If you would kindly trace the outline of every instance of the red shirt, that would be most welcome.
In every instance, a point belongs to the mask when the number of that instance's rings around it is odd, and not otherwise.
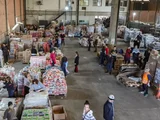
[[[106,55],[109,55],[109,48],[107,48],[109,47],[105,48]]]
[[[130,48],[129,50],[128,48],[126,51],[126,54],[125,54],[127,58],[130,58],[131,52]]]

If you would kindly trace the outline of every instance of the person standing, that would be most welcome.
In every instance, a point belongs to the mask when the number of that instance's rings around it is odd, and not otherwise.
[[[65,46],[65,34],[62,32],[60,35],[62,41],[61,44]]]
[[[3,84],[6,85],[2,88],[6,88],[8,92],[9,98],[15,97],[14,96],[14,85],[12,80],[11,82],[11,78],[7,78],[6,82]]]
[[[138,61],[140,52],[138,48],[137,47],[136,45],[132,52],[133,56],[133,60],[135,64],[138,64]]]
[[[117,52],[118,52],[116,46],[114,46],[113,50],[111,52],[113,59],[113,64],[112,68],[114,69],[114,64],[115,66]]]
[[[40,92],[45,90],[46,89],[44,85],[39,81],[37,79],[33,79],[35,80],[32,80],[32,84],[30,86],[30,91],[36,92]]]
[[[3,52],[1,48],[1,45],[0,47],[0,67],[3,67]]]
[[[61,47],[62,41],[60,36],[58,36],[58,46],[59,50]]]
[[[92,40],[90,36],[89,35],[88,42],[88,51],[90,51],[91,46],[91,42]]]
[[[150,72],[149,73],[150,69],[145,69],[145,70],[142,76],[142,87],[140,93],[142,93],[146,98],[148,95],[148,86],[150,86],[150,82],[152,78]]]
[[[97,50],[98,40],[97,38],[94,42],[95,51],[93,52],[97,52]]]
[[[61,64],[61,68],[64,73],[65,77],[67,76],[67,72],[66,69],[67,71],[67,66],[66,61],[67,63],[67,58],[64,56],[62,59]]]
[[[144,69],[147,62],[148,62],[150,55],[150,51],[151,53],[150,49],[147,49],[144,54],[143,65],[142,69]]]
[[[23,74],[24,76],[24,96],[26,96],[29,92],[31,80],[31,76],[30,76],[29,72],[27,72]]]
[[[7,64],[8,64],[9,52],[8,48],[6,44],[3,44],[2,51],[3,51],[4,63]]]
[[[93,117],[93,112],[90,108],[90,103],[87,101],[85,101],[84,106],[82,118],[82,120],[96,120],[94,116]]]
[[[125,60],[124,58],[125,61],[125,64],[129,64],[130,63],[131,53],[131,48],[129,46],[126,50],[125,57],[124,55]]]
[[[113,62],[113,58],[111,54],[110,53],[107,59],[107,69],[106,73],[110,72],[108,73],[111,74],[112,72]]]
[[[51,64],[53,67],[56,63],[56,55],[54,50],[53,49],[50,55]]]
[[[110,55],[109,54],[109,49],[107,44],[106,43],[105,52],[106,56]]]
[[[114,118],[114,105],[113,104],[115,99],[114,95],[109,95],[108,99],[105,103],[103,109],[103,118],[106,120],[113,120]]]
[[[105,57],[105,46],[103,46],[100,53],[100,65],[104,65]]]
[[[79,60],[79,54],[76,50],[76,54],[74,62],[75,63],[75,67],[74,72],[76,72],[77,74],[78,70]]]
[[[10,102],[12,101],[8,102],[8,108],[5,110],[3,118],[5,120],[17,120],[15,113],[14,106],[12,102]]]

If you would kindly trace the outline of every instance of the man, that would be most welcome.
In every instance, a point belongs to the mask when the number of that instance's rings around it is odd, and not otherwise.
[[[8,48],[6,44],[3,44],[2,51],[3,51],[4,63],[7,64],[8,64],[9,52]]]
[[[140,93],[143,94],[146,98],[148,95],[148,86],[150,86],[150,82],[152,78],[150,72],[149,73],[150,69],[145,69],[145,70],[142,76],[142,87]]]
[[[65,45],[65,35],[62,31],[60,35],[62,41],[61,44],[64,45]]]
[[[93,52],[97,52],[97,50],[98,40],[97,38],[94,42],[95,51]]]
[[[105,120],[113,120],[114,116],[114,107],[113,103],[115,98],[114,95],[109,95],[108,99],[104,105],[103,112],[103,116]]]
[[[91,45],[91,40],[92,42],[91,36],[89,36],[88,41],[88,51],[90,51]]]
[[[147,49],[144,54],[143,65],[142,69],[144,69],[147,62],[148,62],[150,55],[150,51],[151,53],[150,49]]]
[[[13,103],[11,102],[12,101],[8,102],[8,109],[6,109],[6,111],[4,113],[3,119],[6,120],[17,120],[15,116],[15,112]]]

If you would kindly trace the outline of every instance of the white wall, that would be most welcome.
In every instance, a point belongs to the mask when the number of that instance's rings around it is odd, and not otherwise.
[[[110,15],[111,10],[111,6],[105,6],[105,1],[107,0],[102,0],[102,6],[98,7],[99,6],[93,6],[93,0],[89,0],[89,6],[79,6],[79,11],[82,12],[83,12],[82,7],[86,7],[86,12],[90,12],[88,13],[91,15],[85,16],[81,14],[80,13],[79,20],[88,20],[90,24],[94,24],[95,15],[96,16],[104,16],[104,11],[105,13],[106,11],[105,16]],[[62,11],[65,9],[66,4],[65,0],[47,0],[43,0],[43,5],[37,5],[36,2],[38,0],[26,0],[26,5],[27,10],[35,10],[39,11],[39,10],[43,11],[47,10],[52,11],[59,11],[59,8],[61,12]],[[39,16],[37,11],[37,15],[28,15],[26,16],[27,20],[27,24],[34,24],[38,22],[36,21],[43,20],[48,20],[52,18],[54,16],[50,15],[43,15]],[[120,15],[124,16],[125,18],[127,11],[127,7],[124,7],[124,12],[120,11]],[[74,4],[72,4],[72,11],[76,11],[76,1],[78,0],[71,0],[74,1]],[[65,20],[65,15],[64,15],[60,17],[59,20]],[[76,15],[73,14],[72,19],[72,20],[76,20]],[[68,19],[69,21],[71,17],[69,16],[70,14],[66,16],[67,21]],[[59,6],[59,1],[60,1],[60,9]]]

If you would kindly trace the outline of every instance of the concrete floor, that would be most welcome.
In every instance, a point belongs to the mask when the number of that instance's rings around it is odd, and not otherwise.
[[[138,93],[138,89],[134,88],[127,88],[117,81],[114,76],[106,74],[101,66],[99,66],[97,60],[96,53],[93,52],[93,48],[91,52],[87,52],[87,48],[83,48],[79,45],[77,40],[72,39],[68,39],[66,45],[63,49],[64,54],[68,57],[69,62],[69,66],[68,68],[70,72],[70,74],[67,78],[68,90],[67,98],[63,99],[58,98],[50,97],[52,105],[59,104],[60,104],[64,105],[67,111],[68,119],[69,120],[81,120],[83,108],[83,103],[84,105],[85,100],[89,100],[91,105],[91,108],[94,112],[94,116],[95,116],[97,120],[103,120],[103,105],[107,99],[108,95],[110,94],[114,94],[116,98],[115,103],[115,120],[160,120],[160,101],[156,100],[151,91],[149,91],[149,96],[146,98],[142,95]],[[78,51],[80,55],[80,58],[79,73],[75,74],[73,73],[74,67],[74,61],[75,51]],[[21,67],[25,66],[17,63],[13,65],[16,67],[16,71],[18,71]]]

